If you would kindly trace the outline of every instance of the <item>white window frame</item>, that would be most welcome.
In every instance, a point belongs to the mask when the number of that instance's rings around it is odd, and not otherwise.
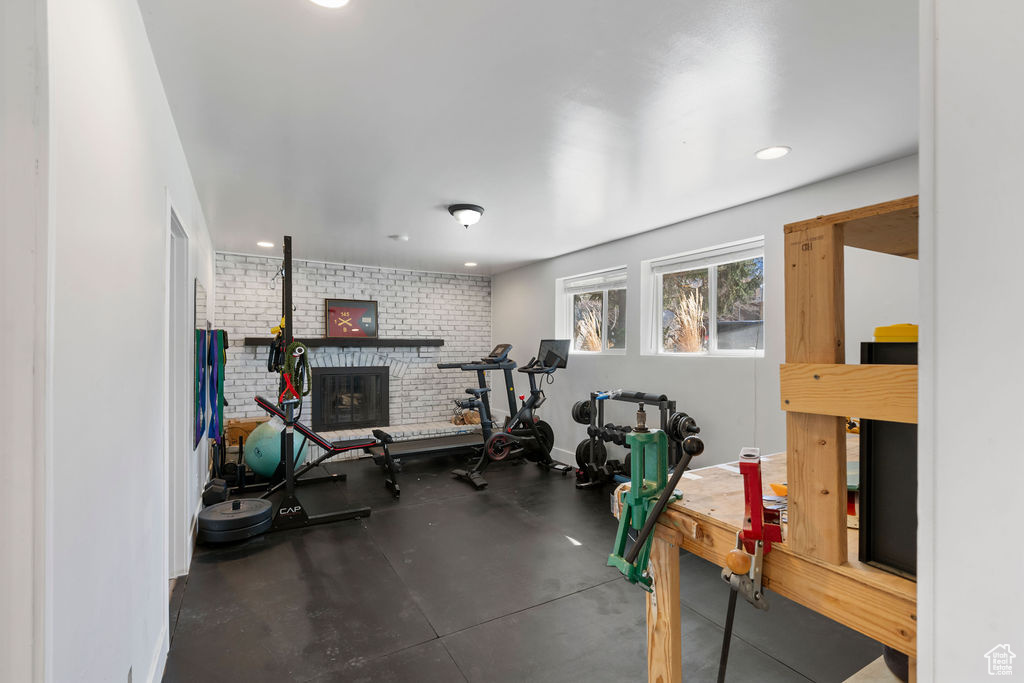
[[[627,267],[624,265],[556,279],[556,326],[559,336],[570,339],[570,353],[584,355],[625,355],[629,346],[628,327],[626,331],[626,345],[622,348],[607,348],[608,291],[625,290],[628,311],[629,299]],[[578,350],[574,348],[573,309],[573,297],[577,294],[601,292],[603,296],[601,340],[603,348],[599,351]],[[621,324],[627,324],[625,318]]]
[[[675,357],[764,357],[764,349],[717,349],[717,266],[729,263],[756,258],[764,258],[764,235],[712,247],[641,261],[641,280],[642,354]],[[709,269],[708,286],[708,350],[692,352],[665,351],[662,346],[662,306],[663,276],[667,274],[705,268]]]

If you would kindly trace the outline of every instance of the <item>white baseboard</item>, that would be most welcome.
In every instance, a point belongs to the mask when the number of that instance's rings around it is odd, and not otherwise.
[[[568,464],[575,466],[576,458],[575,452],[560,448],[554,446],[552,449],[553,454],[556,452],[562,456],[560,459]]]
[[[162,621],[164,621],[151,662],[147,676],[144,680],[148,683],[159,683],[162,681],[169,648],[169,628],[167,618]]]

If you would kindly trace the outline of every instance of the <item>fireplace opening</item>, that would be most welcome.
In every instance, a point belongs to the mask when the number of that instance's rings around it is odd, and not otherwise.
[[[314,431],[320,431],[389,426],[389,369],[385,367],[341,367],[337,368],[312,368],[312,426]]]

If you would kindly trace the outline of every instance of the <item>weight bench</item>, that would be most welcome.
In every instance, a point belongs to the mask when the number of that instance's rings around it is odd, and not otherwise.
[[[312,460],[296,470],[294,475],[296,482],[305,484],[326,481],[344,481],[348,476],[343,473],[330,473],[324,476],[312,477],[300,480],[301,476],[318,466],[325,460],[338,454],[354,450],[366,450],[384,444],[384,439],[360,439],[332,442],[328,441],[306,426],[298,422],[293,422],[293,428],[303,437],[303,441],[295,448],[295,453],[300,453],[307,440],[322,449],[323,454],[314,460]],[[263,397],[257,396],[254,400],[262,408],[270,414],[285,420],[285,414],[276,403]],[[266,498],[284,486],[286,482],[282,480],[270,487],[262,497]],[[390,436],[380,433],[389,440]],[[376,437],[379,430],[373,430]]]

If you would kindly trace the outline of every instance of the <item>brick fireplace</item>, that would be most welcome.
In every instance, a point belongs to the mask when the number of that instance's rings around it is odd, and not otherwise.
[[[365,367],[334,367],[312,368],[312,429],[319,432],[367,427],[389,426],[389,368],[385,366]]]

